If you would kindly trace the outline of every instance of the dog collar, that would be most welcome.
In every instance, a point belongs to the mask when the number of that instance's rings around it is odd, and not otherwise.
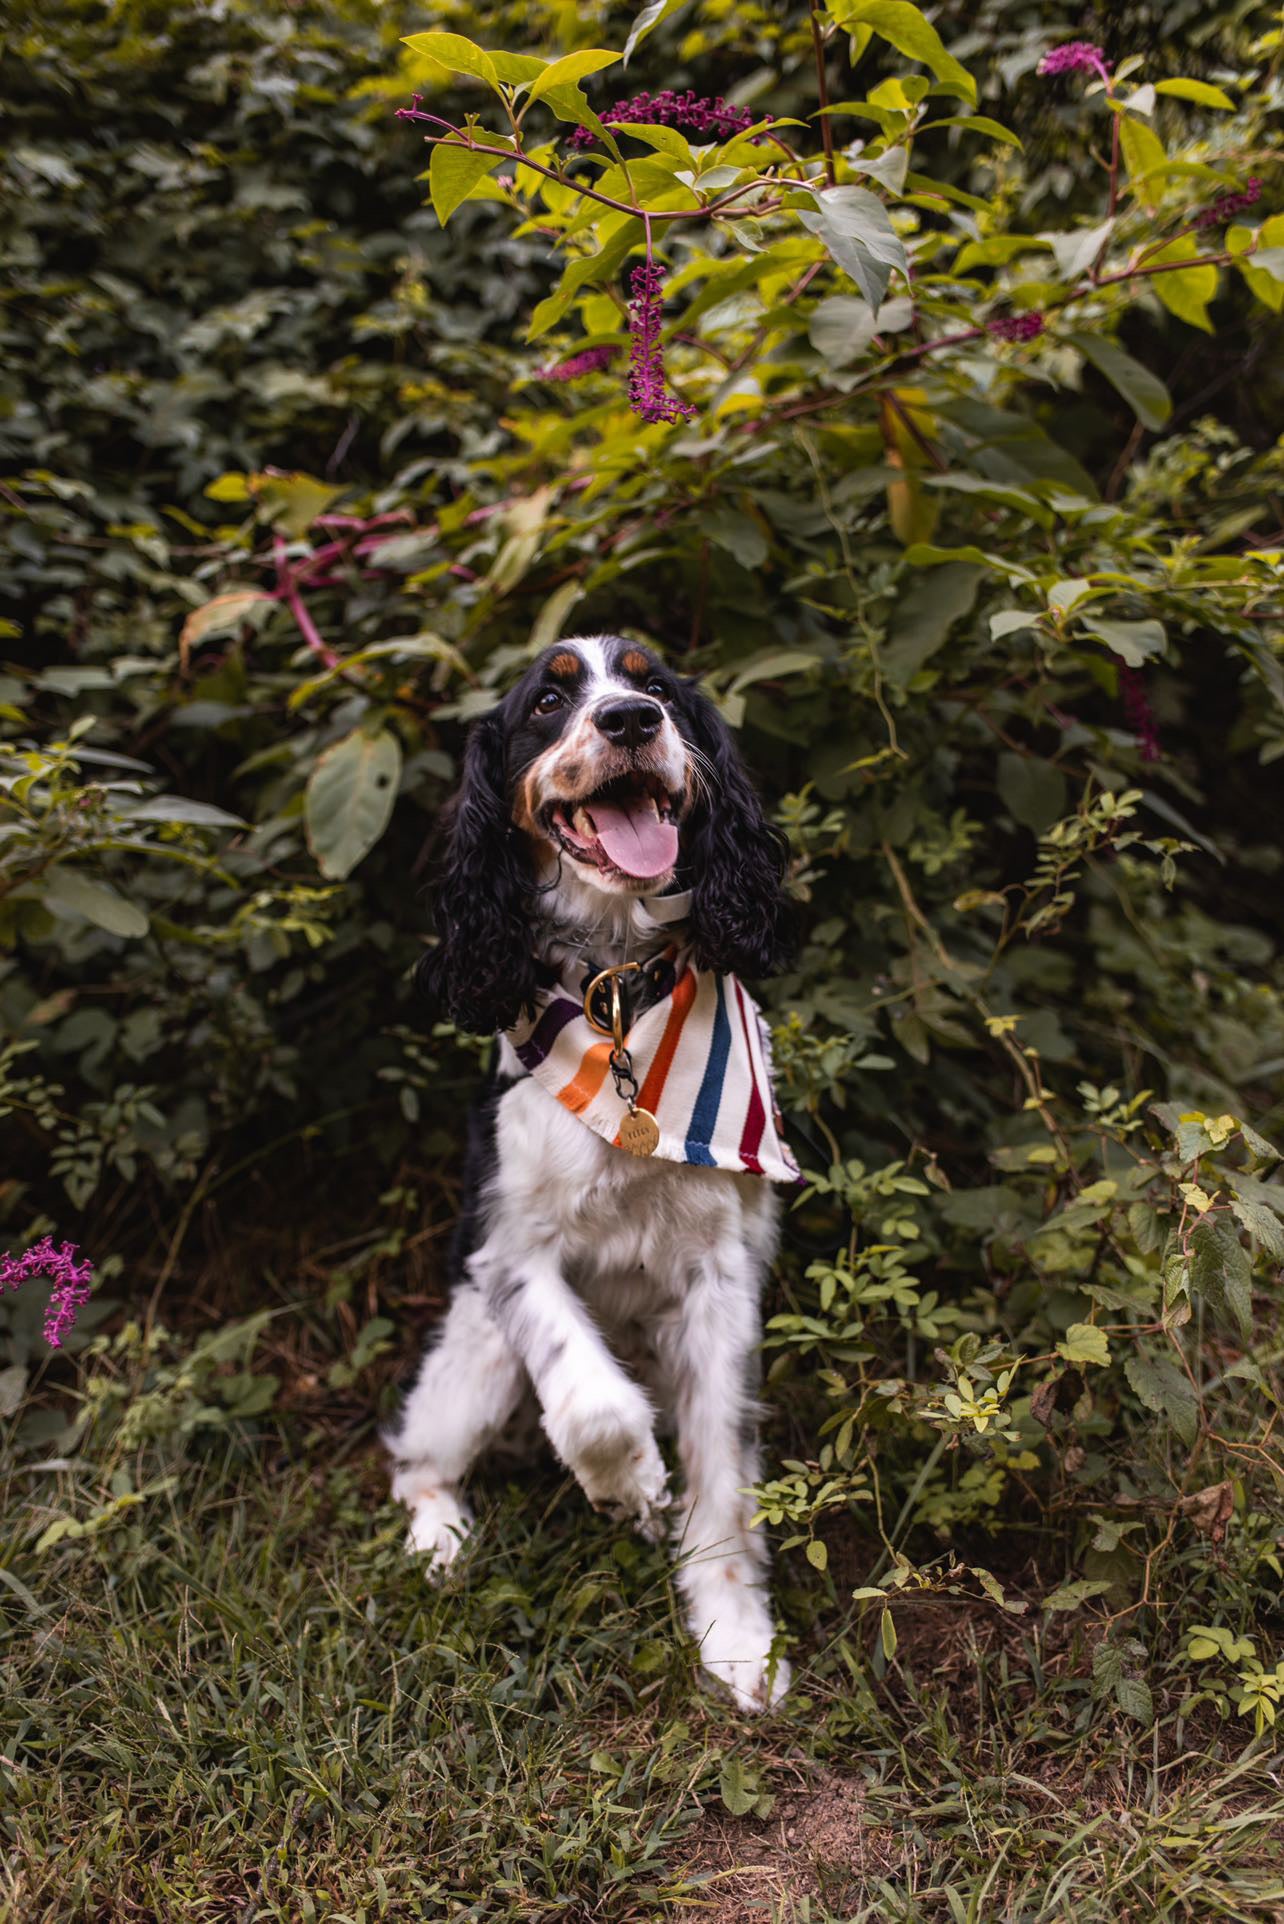
[[[588,1020],[583,959],[537,991],[535,1008],[505,1034],[523,1070],[580,1121],[614,1147],[683,1164],[747,1172],[794,1186],[800,1181],[799,1169],[783,1138],[783,1126],[774,1100],[769,1035],[759,1009],[735,976],[697,970],[687,951],[672,951],[673,981],[667,992],[643,1010],[621,1016],[622,1051],[629,1065],[621,1088],[611,1066],[621,1053],[610,1020]],[[656,1133],[644,1148],[630,1141],[629,1125],[641,1109]]]

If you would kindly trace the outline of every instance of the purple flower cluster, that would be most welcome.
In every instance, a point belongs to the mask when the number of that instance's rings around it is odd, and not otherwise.
[[[630,276],[629,329],[631,340],[628,396],[631,410],[648,423],[673,422],[693,417],[698,410],[670,392],[667,385],[660,342],[662,319],[662,292],[665,270],[650,260],[635,267]]]
[[[1258,203],[1262,191],[1260,178],[1253,176],[1248,179],[1245,189],[1241,192],[1229,192],[1220,194],[1205,208],[1196,213],[1192,218],[1191,225],[1197,229],[1203,229],[1221,224]]]
[[[1120,692],[1126,717],[1137,739],[1142,762],[1155,763],[1162,759],[1162,751],[1156,719],[1147,694],[1141,672],[1133,667],[1121,665],[1118,671]]]
[[[16,1289],[33,1276],[42,1275],[52,1279],[54,1286],[47,1308],[43,1332],[47,1343],[54,1348],[61,1347],[63,1337],[74,1324],[79,1310],[90,1294],[94,1264],[87,1259],[77,1262],[77,1245],[65,1241],[58,1250],[47,1236],[16,1258],[7,1252],[0,1259],[0,1291]]]
[[[653,94],[641,92],[630,100],[618,101],[598,117],[607,124],[636,122],[665,125],[690,134],[711,136],[724,141],[753,125],[755,116],[748,110],[729,105],[722,97],[700,98],[692,91],[679,95],[669,89]],[[571,150],[586,150],[596,145],[596,137],[588,128],[581,126],[572,131],[567,144]]]
[[[547,382],[570,382],[606,368],[617,355],[617,347],[608,344],[586,349],[562,361],[539,370],[538,378]]]
[[[987,331],[996,338],[1008,342],[1023,342],[1038,338],[1045,330],[1046,324],[1044,315],[1039,311],[1026,314],[995,319],[987,323]]]
[[[1041,76],[1051,77],[1075,71],[1093,71],[1106,83],[1110,78],[1110,70],[1101,48],[1087,41],[1072,41],[1049,50],[1039,62],[1037,71]]]

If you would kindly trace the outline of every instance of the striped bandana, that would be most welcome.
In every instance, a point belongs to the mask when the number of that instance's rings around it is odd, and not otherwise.
[[[673,950],[674,983],[669,993],[638,1016],[624,1037],[639,1086],[638,1104],[655,1117],[661,1135],[655,1155],[673,1162],[757,1174],[777,1183],[797,1184],[802,1178],[784,1139],[773,1096],[769,1037],[761,1012],[735,976],[698,971],[685,951]],[[619,1128],[627,1107],[614,1088],[608,1061],[613,1044],[590,1025],[583,1011],[583,963],[573,965],[554,986],[539,993],[535,1013],[505,1032],[524,1068],[553,1096],[605,1140],[619,1148]]]

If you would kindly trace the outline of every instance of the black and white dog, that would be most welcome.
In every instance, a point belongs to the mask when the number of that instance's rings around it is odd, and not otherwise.
[[[645,649],[615,637],[589,637],[550,647],[495,710],[471,728],[437,912],[439,939],[421,967],[431,997],[464,1030],[500,1037],[494,1080],[475,1118],[452,1301],[391,1438],[395,1493],[411,1512],[410,1544],[441,1571],[456,1558],[471,1526],[460,1489],[480,1451],[514,1430],[533,1401],[549,1442],[593,1503],[655,1535],[671,1502],[655,1432],[657,1417],[675,1430],[684,1486],[672,1513],[679,1583],[704,1666],[746,1710],[770,1707],[787,1688],[788,1666],[774,1655],[764,1547],[746,1490],[758,1477],[756,1384],[762,1284],[777,1242],[780,1184],[795,1172],[773,1126],[766,1032],[735,977],[765,977],[780,961],[786,938],[785,838],[768,822],[717,709]],[[639,1107],[643,1148],[627,1152],[616,1129]]]

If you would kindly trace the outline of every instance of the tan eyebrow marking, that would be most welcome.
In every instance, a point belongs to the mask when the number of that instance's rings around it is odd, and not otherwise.
[[[575,679],[581,674],[583,665],[578,655],[572,651],[566,650],[553,657],[547,665],[547,672],[561,679]]]
[[[640,676],[649,672],[651,668],[651,664],[647,656],[637,649],[631,649],[621,657],[620,666],[628,674]]]

